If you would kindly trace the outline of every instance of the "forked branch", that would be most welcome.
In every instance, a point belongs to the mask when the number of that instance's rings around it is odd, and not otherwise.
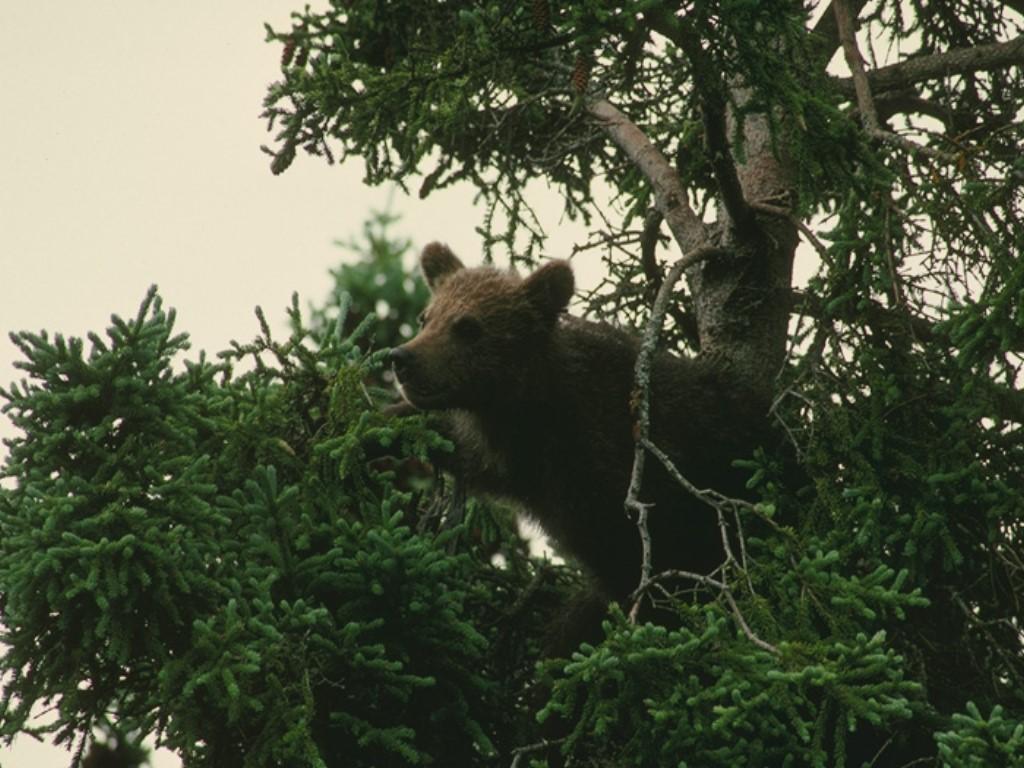
[[[587,109],[605,132],[626,154],[651,185],[657,209],[661,212],[682,253],[687,254],[708,244],[708,235],[706,227],[690,206],[677,172],[658,148],[654,146],[644,132],[606,99],[600,98],[588,102]]]
[[[674,287],[686,269],[704,259],[718,253],[718,249],[710,246],[701,246],[685,255],[675,262],[659,288],[652,308],[652,312],[644,331],[635,367],[635,379],[632,403],[634,411],[634,428],[636,441],[631,479],[624,505],[627,513],[635,514],[642,545],[641,588],[645,589],[651,577],[652,563],[652,544],[647,525],[647,514],[648,506],[639,499],[644,469],[645,453],[643,442],[649,439],[650,421],[649,410],[651,368],[664,320]],[[637,608],[636,604],[630,616],[635,620]]]
[[[942,153],[904,138],[882,128],[872,94],[872,88],[864,66],[864,61],[856,42],[854,20],[848,0],[832,0],[832,6],[836,21],[837,33],[843,49],[847,63],[851,71],[856,101],[863,125],[869,136],[905,149],[941,159],[949,159]]]
[[[1007,68],[1024,64],[1024,35],[1009,41],[955,49],[943,53],[917,57],[876,69],[866,73],[871,89],[877,93],[899,88],[926,80],[978,71]],[[847,78],[833,78],[832,82],[845,94],[852,96],[857,92],[853,77]]]
[[[651,316],[645,328],[635,368],[635,381],[633,397],[635,445],[631,479],[624,505],[627,513],[635,514],[642,547],[641,580],[633,594],[634,602],[629,614],[630,620],[636,623],[642,598],[652,586],[666,574],[654,576],[652,563],[653,545],[647,523],[649,505],[641,501],[640,497],[646,453],[653,455],[685,490],[706,502],[716,510],[726,558],[720,579],[694,574],[684,574],[702,584],[718,589],[728,604],[744,634],[757,646],[777,655],[779,650],[757,636],[744,619],[727,580],[727,572],[730,566],[746,567],[744,548],[742,565],[736,560],[731,549],[724,511],[727,506],[746,503],[729,499],[715,492],[698,489],[679,473],[669,458],[650,439],[650,376],[659,337],[674,287],[687,268],[717,253],[718,248],[703,246],[686,254],[675,263],[660,286],[652,308]]]

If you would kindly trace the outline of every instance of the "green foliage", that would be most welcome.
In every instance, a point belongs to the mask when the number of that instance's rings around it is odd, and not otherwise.
[[[507,511],[435,483],[428,460],[450,447],[422,416],[394,420],[382,414],[385,348],[408,337],[425,292],[405,271],[406,241],[390,236],[391,217],[379,214],[351,247],[363,260],[336,270],[334,296],[306,322],[293,301],[288,338],[275,341],[261,312],[261,336],[210,361],[181,359],[187,343],[152,292],[133,321],[115,318],[105,340],[15,334],[28,380],[5,391],[5,411],[25,434],[11,441],[0,511],[5,693],[0,736],[28,729],[31,708],[52,701],[57,721],[43,729],[70,743],[110,716],[128,733],[153,733],[196,766],[508,764],[515,758],[586,765],[1020,766],[1023,751],[1024,403],[1020,396],[1024,324],[1020,68],[968,71],[874,89],[880,123],[902,141],[865,131],[850,84],[825,74],[835,43],[809,31],[808,6],[788,0],[663,3],[336,0],[326,10],[295,13],[291,29],[267,34],[285,46],[282,79],[268,90],[265,112],[278,137],[272,169],[284,171],[299,149],[343,160],[361,156],[369,183],[405,182],[423,172],[420,194],[469,180],[487,204],[479,227],[488,256],[497,243],[528,260],[543,244],[543,228],[525,199],[535,179],[560,192],[567,216],[601,222],[588,247],[604,248],[609,277],[590,305],[599,316],[642,325],[663,269],[656,252],[665,239],[635,228],[653,202],[649,182],[587,115],[586,98],[606,95],[676,167],[696,213],[709,220],[723,189],[704,121],[709,106],[729,109],[731,158],[777,165],[785,199],[751,200],[791,211],[814,237],[818,271],[783,310],[797,309],[772,408],[788,447],[748,459],[755,504],[724,505],[736,555],[705,580],[667,577],[650,590],[662,625],[632,622],[613,609],[604,640],[535,670],[547,629],[575,582],[572,570],[531,562]],[[1022,28],[1001,2],[914,2],[865,5],[860,38],[927,55],[1013,38]],[[669,344],[696,349],[698,296],[683,292],[673,307]],[[741,330],[777,292],[730,293],[725,312]],[[732,252],[693,268],[705,275],[760,268]],[[759,118],[768,122],[767,147],[746,146],[742,127]],[[767,242],[783,216],[756,214]],[[615,184],[610,208],[594,190],[603,181]]]
[[[421,195],[466,179],[474,183],[489,207],[480,229],[488,254],[494,243],[503,243],[515,258],[531,254],[542,244],[543,228],[522,193],[528,181],[542,176],[562,194],[568,216],[590,218],[593,181],[605,176],[615,176],[621,197],[628,200],[628,218],[643,212],[650,199],[644,180],[620,156],[605,150],[600,132],[587,120],[573,77],[583,60],[593,89],[608,94],[669,157],[678,157],[689,179],[701,182],[697,192],[704,205],[715,196],[699,131],[700,117],[691,84],[694,72],[676,43],[655,43],[651,30],[669,18],[660,3],[643,0],[614,4],[591,0],[570,3],[438,2],[403,0],[399,2],[333,2],[326,11],[296,13],[290,31],[268,30],[268,38],[284,43],[283,80],[268,89],[265,117],[278,132],[273,167],[279,173],[291,163],[298,147],[332,160],[358,156],[364,160],[368,183],[406,183],[412,173],[424,173]],[[686,16],[687,36],[708,41],[704,70],[719,79],[742,78],[755,84],[754,96],[743,113],[771,106],[802,117],[807,131],[785,134],[800,162],[801,181],[810,189],[832,189],[846,154],[858,152],[834,105],[823,98],[824,81],[813,66],[799,66],[817,55],[803,32],[806,11],[802,3],[780,0],[767,3],[700,3]],[[844,152],[835,152],[837,133]]]
[[[0,582],[3,586],[7,651],[5,667],[14,674],[5,692],[4,734],[12,734],[23,727],[36,700],[47,697],[54,680],[94,681],[90,686],[68,686],[61,699],[61,735],[69,739],[78,727],[98,720],[122,694],[116,684],[119,670],[130,669],[140,688],[155,685],[152,659],[183,652],[192,622],[214,609],[226,596],[217,565],[219,543],[229,532],[229,521],[216,507],[215,466],[210,456],[198,448],[211,428],[215,410],[204,396],[217,370],[202,360],[177,373],[171,367],[173,356],[187,346],[184,336],[173,334],[174,313],[164,312],[154,291],[149,292],[134,320],[114,316],[106,340],[93,335],[88,355],[81,340],[26,333],[11,336],[27,359],[18,364],[32,379],[5,392],[7,413],[26,436],[12,440],[4,475],[18,479],[16,488],[0,497]]]
[[[936,736],[942,766],[953,768],[985,768],[989,766],[1005,766],[1009,768],[1018,768],[1024,764],[1024,724],[1019,720],[1005,718],[1002,706],[993,707],[987,719],[973,702],[967,702],[967,714],[957,713],[952,718],[953,728]]]
[[[25,355],[26,380],[4,391],[5,410],[25,434],[10,441],[5,474],[15,483],[0,494],[0,590],[4,599],[4,693],[0,732],[7,739],[30,727],[70,744],[113,716],[123,731],[152,734],[194,766],[486,764],[526,715],[506,709],[520,694],[542,632],[533,602],[516,608],[514,632],[506,613],[537,575],[513,529],[491,529],[490,536],[513,537],[502,549],[510,567],[495,572],[478,531],[494,514],[474,504],[461,521],[446,504],[425,515],[432,492],[414,479],[428,452],[451,449],[421,418],[395,419],[382,414],[373,384],[387,350],[364,351],[362,342],[375,323],[372,314],[347,333],[345,314],[309,330],[293,300],[288,339],[276,341],[260,311],[261,336],[222,353],[218,364],[180,359],[188,340],[173,331],[174,318],[151,289],[134,320],[114,318],[105,340],[92,334],[89,351],[81,340],[26,333],[12,335]],[[44,700],[56,703],[56,719],[46,726],[33,725],[28,716]],[[548,579],[539,594],[549,594],[557,585]]]
[[[598,647],[584,645],[565,668],[545,713],[571,717],[575,725],[562,750],[570,754],[599,754],[619,765],[644,766],[681,765],[702,766],[843,765],[846,734],[854,731],[860,721],[897,728],[912,715],[912,700],[919,696],[920,686],[904,677],[901,660],[886,644],[883,632],[871,638],[861,634],[819,649],[799,644],[781,647],[782,657],[751,647],[722,612],[712,608],[690,608],[684,612],[682,628],[672,631],[655,625],[631,626],[619,612],[606,625],[607,639]]]
[[[337,243],[356,258],[347,260],[331,273],[335,281],[335,288],[322,308],[312,308],[310,324],[315,330],[337,319],[343,312],[346,319],[342,332],[350,332],[372,312],[377,318],[368,341],[376,348],[395,346],[411,338],[417,326],[419,315],[426,305],[429,295],[426,284],[410,275],[410,240],[391,236],[391,228],[398,220],[395,215],[385,212],[376,212],[365,221],[361,237]]]
[[[880,126],[902,138],[883,140],[866,128],[851,82],[828,76],[825,65],[838,46],[827,32],[811,33],[807,4],[789,2],[627,3],[372,2],[368,0],[294,14],[291,30],[268,30],[268,38],[296,48],[267,94],[267,116],[277,133],[275,170],[282,170],[299,149],[363,159],[370,184],[424,176],[420,194],[467,179],[488,203],[480,228],[486,251],[501,242],[516,260],[537,253],[544,234],[525,202],[528,181],[539,178],[561,194],[568,215],[601,222],[581,249],[601,248],[609,272],[589,303],[594,315],[641,326],[665,267],[656,260],[668,239],[650,227],[651,185],[587,115],[587,99],[608,98],[675,167],[695,211],[707,221],[724,193],[707,124],[709,107],[729,111],[728,150],[755,187],[779,164],[776,206],[789,209],[813,234],[819,263],[801,298],[773,410],[801,469],[781,451],[749,461],[761,506],[736,510],[746,550],[724,569],[735,605],[712,587],[678,583],[676,597],[698,592],[714,609],[679,608],[681,627],[666,633],[612,623],[608,640],[552,674],[554,697],[549,709],[573,734],[562,746],[569,758],[595,764],[763,764],[895,764],[935,754],[937,733],[943,760],[972,760],[979,717],[963,720],[968,700],[1014,724],[1024,711],[1021,593],[1024,589],[1024,401],[1019,397],[1024,336],[1019,105],[1024,96],[1021,68],[1001,66],[886,85],[871,81]],[[859,38],[871,69],[912,51],[918,57],[1016,38],[1023,27],[1003,3],[882,3],[863,6]],[[700,296],[683,291],[669,311],[668,345],[697,351]],[[759,320],[737,290],[722,310],[740,327]],[[740,706],[733,720],[694,710],[699,698],[693,676],[716,707]],[[746,146],[745,123],[766,120],[768,147]],[[742,615],[756,636],[780,650],[775,659],[736,628]],[[741,253],[704,270],[743,271]],[[712,628],[708,652],[681,651]],[[614,206],[604,206],[596,181],[609,181]],[[820,31],[831,19],[833,4],[821,4]],[[775,231],[765,216],[760,234],[771,241]]]

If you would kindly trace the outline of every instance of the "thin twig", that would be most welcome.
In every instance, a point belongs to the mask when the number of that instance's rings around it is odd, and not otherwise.
[[[749,207],[758,212],[786,219],[796,227],[812,246],[823,261],[830,264],[830,260],[827,248],[807,225],[793,214],[790,209],[756,201],[751,203]]]
[[[709,576],[685,570],[674,569],[661,572],[652,578],[649,586],[661,581],[671,578],[682,578],[691,580],[697,583],[717,590],[726,600],[741,630],[751,643],[776,656],[782,655],[778,648],[757,636],[746,621],[733,596],[731,589],[724,580],[719,580]]]
[[[536,743],[513,749],[512,752],[514,756],[510,768],[518,768],[523,755],[545,750],[558,745],[565,741],[565,738],[553,740],[543,739]]]
[[[700,490],[680,473],[668,456],[649,440],[643,440],[643,447],[654,455],[673,478],[690,493],[714,508],[716,513],[726,559],[721,568],[721,580],[715,580],[708,577],[702,577],[701,582],[716,587],[727,601],[741,629],[751,642],[763,649],[778,655],[780,653],[776,647],[758,637],[748,625],[734,598],[727,576],[728,566],[732,565],[743,570],[733,555],[729,540],[727,524],[725,520],[723,509],[728,507],[738,514],[739,508],[756,509],[754,505],[745,501],[728,497],[716,491],[708,489]],[[634,604],[634,610],[640,598]],[[692,573],[687,575],[692,579]]]
[[[674,287],[686,269],[717,253],[719,249],[709,246],[703,246],[684,255],[674,264],[660,286],[641,343],[635,366],[635,385],[633,400],[636,445],[630,483],[624,504],[627,513],[635,514],[642,546],[641,588],[650,580],[652,565],[652,545],[647,525],[647,513],[649,505],[640,501],[639,497],[643,476],[645,453],[644,442],[648,440],[650,425],[649,411],[650,393],[650,370],[667,309]],[[630,610],[630,619],[635,622],[639,611],[639,600]]]

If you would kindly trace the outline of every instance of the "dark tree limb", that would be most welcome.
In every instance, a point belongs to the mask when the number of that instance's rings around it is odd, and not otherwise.
[[[640,239],[641,253],[641,265],[647,281],[651,296],[656,295],[660,288],[662,280],[662,274],[657,262],[656,253],[660,231],[664,218],[660,211],[656,208],[652,208],[647,213]]]
[[[725,85],[695,35],[682,24],[676,16],[662,9],[647,16],[653,29],[679,46],[690,61],[694,76],[694,86],[700,101],[705,138],[713,174],[719,191],[719,197],[732,226],[741,237],[753,237],[756,233],[756,220],[746,199],[729,144],[726,117]]]
[[[830,3],[827,9],[814,26],[811,31],[814,38],[816,47],[822,56],[831,59],[834,53],[840,47],[840,42],[834,9],[834,3]],[[862,9],[867,4],[865,0],[854,0],[850,5],[850,12],[853,18],[857,17]]]
[[[945,106],[924,98],[911,89],[890,92],[874,99],[878,122],[883,124],[892,117],[898,114],[917,114],[930,117],[942,123],[948,128],[951,118],[950,109]]]
[[[753,213],[745,198],[729,145],[726,126],[725,103],[717,93],[703,92],[701,96],[702,114],[706,141],[713,173],[718,187],[720,199],[733,227],[741,237],[751,237],[757,232]]]

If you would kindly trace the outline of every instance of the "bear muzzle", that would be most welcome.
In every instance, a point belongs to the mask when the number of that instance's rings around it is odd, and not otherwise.
[[[416,354],[405,346],[393,348],[388,356],[395,378],[400,393],[405,400],[417,408],[428,408],[438,405],[436,397],[431,396],[425,387],[417,360]]]
[[[393,348],[389,354],[388,359],[396,375],[399,379],[406,378],[411,370],[414,354],[404,346]]]

